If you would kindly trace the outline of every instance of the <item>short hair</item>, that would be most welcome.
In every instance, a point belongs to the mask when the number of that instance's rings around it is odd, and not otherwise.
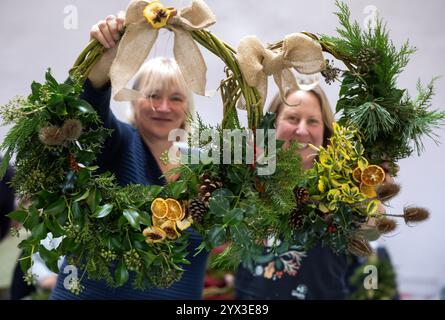
[[[315,95],[319,102],[321,108],[322,118],[324,126],[324,131],[323,146],[327,146],[329,143],[329,139],[333,134],[333,124],[335,120],[330,104],[325,93],[321,87],[317,85],[316,87],[308,91]],[[268,112],[279,113],[281,106],[285,105],[279,94],[276,94],[269,106],[267,110]],[[286,92],[286,98],[292,93],[296,91],[300,91],[301,89],[293,91]]]
[[[158,57],[149,60],[141,67],[137,74],[133,85],[133,89],[139,91],[157,91],[155,90],[163,91],[175,87],[186,97],[186,103],[187,107],[185,111],[190,115],[186,117],[186,120],[181,127],[189,132],[190,126],[190,121],[193,119],[195,111],[193,96],[192,92],[189,88],[184,78],[176,61],[172,58]],[[134,111],[133,111],[130,117],[130,123],[135,124]],[[132,101],[132,108],[134,108],[134,104]]]

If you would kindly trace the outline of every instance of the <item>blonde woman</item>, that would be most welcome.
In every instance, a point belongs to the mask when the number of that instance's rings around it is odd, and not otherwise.
[[[167,182],[162,176],[167,171],[172,168],[172,164],[164,164],[160,159],[162,153],[171,147],[168,137],[171,130],[186,127],[187,112],[193,112],[192,95],[175,61],[167,58],[156,58],[145,64],[136,78],[134,88],[143,93],[142,97],[132,103],[134,114],[134,127],[117,120],[110,109],[111,88],[108,73],[115,55],[119,36],[124,21],[122,17],[110,16],[92,27],[91,36],[101,42],[107,49],[104,55],[92,71],[84,86],[83,98],[93,105],[106,127],[114,130],[111,137],[106,141],[102,154],[97,158],[102,171],[109,171],[115,174],[119,185],[124,186],[129,184],[162,185]],[[51,299],[196,299],[200,299],[202,294],[207,257],[207,253],[203,252],[193,257],[194,250],[202,240],[194,231],[188,231],[190,244],[188,258],[190,265],[184,266],[185,272],[180,280],[167,289],[156,289],[141,291],[132,288],[131,279],[122,287],[114,289],[107,286],[104,281],[92,281],[85,277],[82,283],[85,288],[79,296],[71,294],[63,285],[66,275],[61,272],[55,289],[52,294]],[[65,264],[60,268],[63,272]]]

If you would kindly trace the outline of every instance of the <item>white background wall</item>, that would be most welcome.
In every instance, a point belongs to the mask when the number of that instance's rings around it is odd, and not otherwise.
[[[23,1],[1,0],[0,5],[0,105],[5,103],[17,94],[27,95],[32,81],[43,81],[45,69],[51,67],[57,79],[64,80],[69,68],[88,41],[90,25],[107,15],[126,8],[128,0],[49,0]],[[445,215],[441,202],[444,195],[444,173],[441,165],[445,154],[445,146],[437,146],[430,141],[425,141],[426,152],[420,157],[415,156],[400,162],[401,171],[397,180],[402,184],[402,192],[391,204],[390,213],[400,213],[404,206],[415,204],[430,209],[432,216],[428,222],[415,227],[400,226],[396,234],[381,240],[389,249],[397,269],[401,291],[411,298],[436,298],[445,282],[445,231]],[[217,18],[217,24],[210,29],[222,39],[236,47],[242,36],[255,34],[265,43],[280,40],[287,34],[300,31],[334,34],[338,22],[332,13],[335,9],[334,0],[279,0],[269,1],[261,0],[227,1],[207,0]],[[363,24],[368,14],[364,9],[370,5],[375,6],[388,23],[391,37],[398,46],[408,38],[419,50],[399,79],[399,85],[415,95],[415,85],[418,78],[425,82],[437,75],[445,75],[445,64],[442,56],[445,51],[444,20],[445,2],[438,0],[409,1],[399,0],[388,1],[380,0],[347,0],[354,18]],[[207,122],[216,123],[221,119],[222,111],[219,95],[214,98],[196,98],[197,110]],[[223,79],[223,66],[212,54],[205,53],[208,69],[208,90],[217,88],[219,81]],[[164,30],[153,51],[151,56],[172,55],[172,35]],[[433,101],[435,108],[445,110],[445,96],[444,79],[438,82],[438,93]],[[70,30],[64,27],[67,17],[72,11],[63,11],[73,7],[77,10],[78,27]],[[338,96],[338,85],[324,86],[333,106]],[[126,104],[113,103],[113,110],[123,119],[126,114]],[[173,1],[164,0],[165,5],[179,8],[189,3],[183,0]],[[9,128],[0,127],[0,143]],[[271,87],[269,97],[277,90]],[[444,137],[444,131],[435,131]]]

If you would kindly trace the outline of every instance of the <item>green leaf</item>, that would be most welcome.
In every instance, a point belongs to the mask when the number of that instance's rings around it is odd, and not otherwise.
[[[248,246],[250,242],[249,233],[246,224],[237,224],[239,225],[235,225],[230,228],[233,239],[237,244],[243,244],[244,246]]]
[[[28,215],[28,212],[23,210],[16,210],[18,211],[14,211],[6,215],[12,220],[14,220],[18,222],[23,223]]]
[[[42,84],[38,83],[34,81],[33,81],[32,85],[31,83],[32,97],[30,99],[30,100],[35,101],[37,100],[40,94],[40,90],[42,86]]]
[[[230,198],[233,197],[233,193],[229,190],[225,189],[219,189],[215,191],[214,191],[211,198],[209,202],[209,209],[216,215],[222,217],[228,214],[228,213],[230,209]]]
[[[112,236],[110,240],[111,244],[113,249],[119,250],[123,250],[125,249],[122,243],[122,241],[121,237],[118,235],[114,236]]]
[[[59,271],[58,264],[59,254],[54,250],[48,250],[42,245],[40,245],[38,250],[41,258],[43,259],[47,267],[52,271],[56,273],[60,272]]]
[[[57,94],[55,94],[49,99],[47,107],[51,111],[59,116],[64,116],[68,115],[63,95]]]
[[[50,232],[52,233],[54,238],[62,236],[66,234],[66,231],[62,228],[58,222],[51,219],[45,219],[44,222],[46,229],[47,227],[48,232]]]
[[[179,199],[181,194],[185,193],[187,190],[187,185],[186,181],[180,180],[179,180],[170,185],[170,190],[172,198],[177,199]]]
[[[98,206],[93,216],[96,218],[103,218],[107,216],[112,212],[113,206],[113,205],[108,203],[102,206]]]
[[[128,281],[129,277],[129,273],[125,266],[123,262],[121,262],[115,272],[115,279],[117,286],[121,286],[125,284]]]
[[[31,266],[32,261],[30,257],[31,256],[31,254],[30,249],[24,249],[21,255],[20,266],[23,273],[26,274]],[[23,258],[25,257],[29,257],[30,258]]]
[[[32,234],[32,238],[36,240],[41,240],[47,237],[47,231],[45,226],[44,223],[40,223],[32,228],[31,232]]]
[[[152,224],[151,217],[149,213],[144,211],[141,211],[139,215],[139,219],[140,223],[146,226],[151,226]]]
[[[36,208],[32,207],[29,210],[29,214],[28,218],[24,221],[23,225],[26,229],[31,230],[39,221],[39,213]]]
[[[132,209],[125,209],[123,213],[124,216],[133,228],[137,230],[140,230],[140,225],[139,227],[140,221],[140,216],[138,212],[136,210]]]
[[[150,186],[149,187],[149,194],[147,196],[149,202],[153,200],[160,194],[164,187],[156,185],[152,185]]]
[[[57,88],[58,93],[59,93],[63,95],[70,95],[68,94],[73,93],[74,89],[71,85],[64,83],[60,84],[59,84]]]
[[[76,105],[77,109],[81,114],[94,113],[96,112],[92,106],[86,101],[84,100],[80,100],[80,99],[76,101]]]
[[[80,205],[78,202],[74,202],[72,205],[72,211],[74,219],[74,221],[79,222],[83,222],[83,216]]]
[[[239,223],[243,220],[243,210],[240,208],[235,208],[231,210],[223,217],[223,222],[225,225],[229,225],[231,226],[235,225]]]
[[[45,213],[56,216],[64,212],[66,207],[65,199],[62,197],[55,202],[50,205],[46,208],[44,209]]]
[[[96,192],[98,191],[95,189],[91,189],[86,201],[92,213],[96,211],[96,208],[99,204],[102,198],[100,192]]]
[[[216,225],[208,231],[207,236],[207,240],[211,248],[213,248],[217,247],[222,244],[226,241],[226,237],[225,230],[222,225]]]
[[[77,197],[74,201],[76,202],[87,199],[89,195],[90,190],[88,188],[81,196]]]
[[[157,257],[156,255],[150,252],[148,252],[144,250],[138,250],[139,255],[140,255],[144,262],[145,267],[149,267],[154,261]]]
[[[54,88],[56,88],[58,86],[58,82],[56,80],[51,74],[51,70],[49,67],[45,74],[45,78],[48,84]]]

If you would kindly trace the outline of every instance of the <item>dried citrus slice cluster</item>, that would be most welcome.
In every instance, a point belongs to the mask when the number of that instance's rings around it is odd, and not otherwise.
[[[192,225],[193,222],[191,216],[185,217],[186,213],[185,206],[180,204],[176,199],[169,198],[165,199],[161,198],[157,198],[151,203],[152,221],[152,226],[148,227],[143,230],[143,234],[146,238],[146,242],[151,243],[155,243],[160,242],[167,238],[171,240],[177,239],[181,234],[177,230],[183,231]]]
[[[384,182],[385,178],[385,171],[380,166],[374,165],[370,165],[363,169],[363,170],[359,167],[355,168],[352,174],[353,178],[360,186],[360,190],[365,196],[369,198],[373,198],[377,196],[376,187],[380,184]]]

